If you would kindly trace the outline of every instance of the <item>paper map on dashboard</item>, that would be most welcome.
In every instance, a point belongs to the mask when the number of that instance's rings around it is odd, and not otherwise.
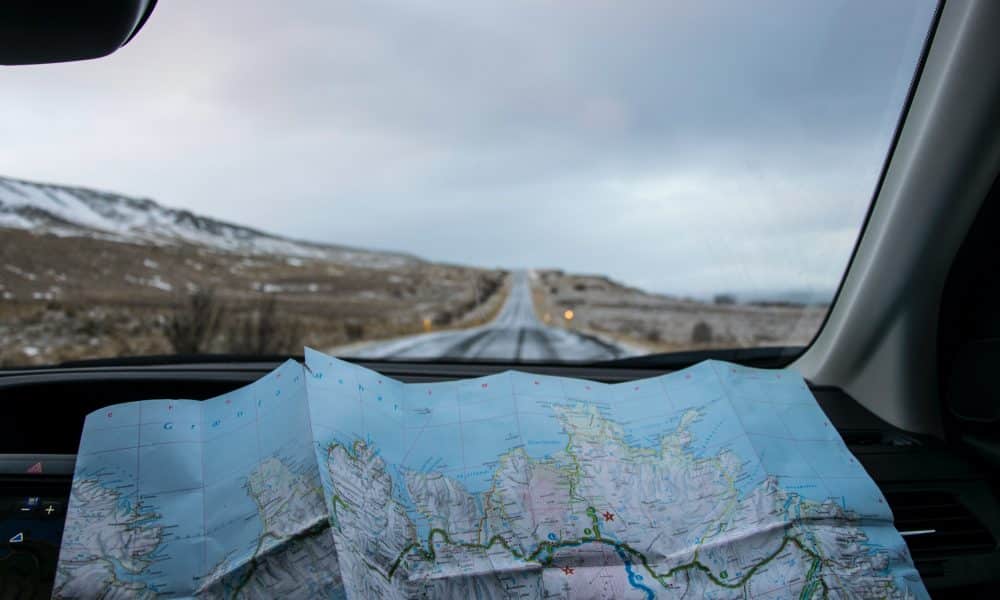
[[[428,384],[406,384],[307,348],[305,368],[292,360],[249,386],[208,401],[152,400],[108,407],[87,417],[77,462],[55,589],[57,597],[220,597],[741,598],[928,598],[881,492],[845,446],[798,374],[789,370],[759,370],[711,360],[669,375],[615,385],[510,371],[481,378]]]

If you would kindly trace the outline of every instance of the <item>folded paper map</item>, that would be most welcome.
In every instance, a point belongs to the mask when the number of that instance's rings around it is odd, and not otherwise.
[[[305,367],[291,360],[253,384],[208,401],[152,400],[111,406],[88,415],[80,445],[55,588],[56,597],[515,598],[928,598],[881,492],[850,453],[798,374],[790,370],[759,370],[711,360],[659,378],[612,384],[510,371],[481,378],[435,383],[403,383],[307,348]]]

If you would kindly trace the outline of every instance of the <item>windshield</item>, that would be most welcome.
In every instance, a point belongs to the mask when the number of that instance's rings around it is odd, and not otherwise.
[[[820,328],[852,253],[883,167],[935,12],[934,2],[774,2],[767,5],[723,2],[330,2],[262,3],[161,1],[143,30],[129,45],[107,58],[79,63],[3,68],[0,117],[0,367],[146,355],[302,353],[303,344],[341,356],[401,359],[591,362],[652,353],[805,346]]]

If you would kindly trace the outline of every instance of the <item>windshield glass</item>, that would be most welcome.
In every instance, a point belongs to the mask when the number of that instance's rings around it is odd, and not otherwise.
[[[160,3],[132,43],[107,58],[79,63],[3,68],[0,112],[0,367],[162,354],[301,354],[303,344],[346,357],[568,362],[605,360],[650,353],[807,345],[823,322],[869,208],[934,14],[934,2],[776,2],[766,5],[725,2],[328,2],[265,3],[172,1]]]

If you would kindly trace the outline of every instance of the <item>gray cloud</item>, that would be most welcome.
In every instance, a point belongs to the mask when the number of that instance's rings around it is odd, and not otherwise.
[[[933,9],[933,2],[791,2],[535,1],[456,3],[417,1],[246,3],[173,1],[161,4],[141,35],[111,58],[84,63],[4,69],[0,108],[0,164],[7,175],[115,189],[290,235],[323,241],[406,250],[429,258],[493,266],[550,266],[606,274],[658,291],[690,294],[834,287],[847,259],[876,181]]]

